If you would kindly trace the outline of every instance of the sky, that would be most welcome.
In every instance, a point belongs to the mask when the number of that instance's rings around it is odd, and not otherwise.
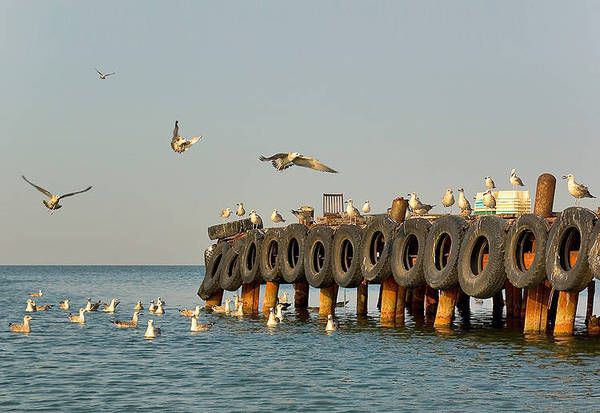
[[[491,175],[500,189],[510,189],[508,174],[515,167],[534,196],[536,176],[546,171],[558,177],[555,211],[573,204],[560,177],[569,172],[600,195],[600,148],[600,2],[513,1],[370,1],[280,1],[168,2],[146,1],[4,1],[0,7],[0,264],[203,264],[203,249],[210,244],[206,227],[220,222],[219,210],[241,201],[267,219],[274,207],[293,222],[289,209],[305,204],[313,204],[319,214],[323,192],[341,192],[359,204],[369,198],[376,213],[385,211],[394,197],[416,191],[424,202],[438,204],[445,189],[463,186],[470,197],[483,188],[483,176]],[[278,173],[257,156],[292,150],[318,158],[341,173],[325,174],[298,167]],[[92,192],[63,200],[63,208],[50,216],[42,204],[43,196],[21,180],[21,175],[59,194],[93,185]],[[176,118],[183,136],[201,134],[205,138],[181,157],[170,150],[170,138]],[[105,82],[98,79],[95,68],[118,73]],[[587,199],[582,205],[596,209],[600,201]]]

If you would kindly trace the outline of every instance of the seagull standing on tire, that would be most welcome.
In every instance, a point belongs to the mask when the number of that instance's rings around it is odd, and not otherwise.
[[[189,140],[183,137],[179,136],[179,129],[178,122],[176,119],[171,142],[171,148],[177,153],[181,154],[188,150],[191,146],[199,141],[203,136],[198,136],[190,138]]]
[[[61,199],[86,192],[92,189],[92,186],[80,191],[73,192],[58,196],[51,193],[47,190],[35,184],[30,181],[24,176],[21,177],[29,184],[48,197],[49,199],[48,201],[44,200],[43,203],[51,214],[52,213],[63,206],[58,203]]]
[[[366,200],[362,207],[362,209],[363,213],[368,214],[371,212],[370,200]]]
[[[509,180],[511,185],[512,185],[514,191],[516,188],[517,187],[523,187],[524,185],[523,181],[521,179],[517,174],[515,169],[512,169],[511,172]]]
[[[483,195],[483,205],[490,209],[495,209],[496,207],[496,200],[493,194],[492,193],[491,189],[488,189]]]
[[[350,220],[351,223],[354,218],[354,223],[356,223],[357,218],[361,217],[361,215],[357,208],[353,206],[353,202],[352,199],[349,199],[345,202],[347,203],[346,212],[347,215]]]
[[[486,176],[485,178],[484,176],[484,182],[487,189],[490,190],[495,189],[496,187],[494,182],[490,176]]]
[[[417,210],[422,208],[422,204],[419,199],[416,193],[412,192],[413,193],[408,194],[409,198],[409,202],[408,203],[411,211]]]
[[[260,223],[261,224],[262,224],[262,220],[253,208],[250,213],[250,219],[254,229],[256,229]]]
[[[283,219],[282,215],[278,213],[278,209],[274,209],[271,215],[271,218],[272,222],[276,223],[280,223],[285,222],[285,219]]]
[[[224,208],[226,209],[222,209],[220,214],[221,216],[221,218],[226,219],[230,217],[231,215],[231,208]]]
[[[240,217],[244,216],[246,212],[244,208],[244,204],[242,203],[236,204],[237,208],[236,209],[236,214],[239,218]]]
[[[472,209],[470,202],[469,202],[464,193],[464,189],[459,187],[458,192],[459,190],[458,205],[461,211],[461,215],[471,215]]]
[[[309,168],[317,171],[333,173],[337,173],[337,171],[329,167],[317,160],[313,158],[302,155],[296,152],[291,152],[289,153],[278,153],[268,157],[260,156],[258,160],[265,162],[270,161],[275,169],[278,171],[282,171],[294,165]]]
[[[586,198],[597,198],[591,194],[588,187],[582,184],[576,182],[574,175],[568,173],[568,175],[561,177],[567,180],[567,184],[568,192],[574,197],[576,201],[577,206],[579,199]]]
[[[442,203],[445,208],[450,208],[450,214],[452,211],[451,207],[455,204],[455,200],[452,189],[448,188],[445,193],[442,199]]]

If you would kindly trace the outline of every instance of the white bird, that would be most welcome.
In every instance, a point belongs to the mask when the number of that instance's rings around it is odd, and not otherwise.
[[[154,312],[154,314],[161,315],[165,314],[164,305],[164,303],[163,302],[159,302],[156,306],[156,308]]]
[[[274,209],[271,215],[271,219],[274,223],[278,223],[285,222],[285,218],[284,220],[282,216],[280,213],[279,214],[277,209]]]
[[[523,187],[525,185],[519,176],[517,176],[516,171],[515,169],[512,169],[511,172],[509,179],[510,183],[513,187],[513,189],[520,186],[521,187]]]
[[[350,221],[354,220],[355,223],[357,219],[362,217],[359,211],[356,207],[354,207],[352,199],[349,199],[345,202],[347,203],[346,210],[346,214]]]
[[[232,300],[229,298],[227,298],[224,305],[212,307],[212,312],[218,314],[225,314],[229,315],[231,311],[230,306],[230,304]]]
[[[254,209],[250,211],[250,217],[251,223],[252,223],[254,228],[256,228],[260,225],[262,224],[262,220],[260,216],[258,215]]]
[[[279,303],[282,304],[288,304],[288,301],[289,295],[287,291],[285,291],[282,296],[279,296],[278,299]]]
[[[213,323],[203,323],[205,324],[198,323],[198,316],[192,316],[191,318],[191,322],[190,331],[193,332],[201,332],[208,331],[215,324]]]
[[[574,175],[570,174],[562,177],[562,178],[567,180],[567,185],[568,191],[576,200],[576,205],[578,204],[578,200],[582,198],[595,198],[589,191],[588,187],[582,184],[576,182]]]
[[[104,80],[106,80],[108,77],[113,75],[117,73],[115,72],[107,73],[103,73],[96,68],[96,72],[98,73],[99,77],[99,79]]]
[[[422,208],[422,204],[419,199],[416,193],[412,192],[413,193],[408,194],[409,198],[409,202],[408,203],[411,210],[412,211]]]
[[[85,322],[85,317],[84,315],[86,311],[84,308],[80,308],[79,311],[78,315],[69,314],[68,317],[69,321],[73,323],[84,324]]]
[[[458,191],[459,191],[458,205],[461,211],[462,216],[463,215],[470,215],[472,211],[472,208],[470,203],[466,197],[464,193],[464,189],[459,187]]]
[[[97,311],[101,303],[100,299],[98,302],[94,303],[91,302],[91,298],[88,298],[87,301],[86,305],[84,309],[88,312],[93,312]]]
[[[326,332],[332,332],[336,331],[337,327],[336,324],[333,319],[333,315],[332,317],[331,313],[328,317],[327,323],[325,329]]]
[[[276,326],[280,323],[280,321],[275,315],[274,308],[270,308],[269,313],[268,321],[267,322],[267,326],[271,327]]]
[[[147,323],[147,328],[145,332],[144,337],[147,339],[151,339],[161,335],[161,329],[157,327],[154,326],[154,321],[152,320],[148,320]]]
[[[327,166],[316,159],[302,155],[296,152],[292,152],[288,153],[278,153],[268,157],[260,156],[258,160],[265,162],[269,160],[277,171],[282,171],[294,165],[305,167],[322,172],[337,173],[337,171]]]
[[[35,301],[30,299],[28,299],[26,303],[26,307],[25,312],[35,312],[37,311],[37,307]]]
[[[24,333],[30,333],[31,331],[30,325],[30,321],[33,318],[29,315],[25,315],[23,318],[23,324],[11,323],[9,323],[9,329],[11,332]]]
[[[37,290],[39,291],[33,293],[29,293],[29,296],[33,298],[36,297],[42,297],[43,295],[43,293],[41,289]]]
[[[137,328],[137,325],[139,320],[140,312],[137,310],[135,310],[132,316],[131,320],[124,321],[118,320],[113,320],[110,322],[118,328]]]
[[[148,311],[152,313],[154,313],[155,312],[157,307],[154,301],[155,300],[151,300],[149,304]]]
[[[276,305],[276,316],[280,321],[281,323],[284,319],[283,310],[284,306],[280,303]]]
[[[187,309],[178,309],[178,310],[180,314],[181,315],[185,317],[194,317],[194,316],[198,317],[200,313],[200,306],[198,305],[193,309],[195,310]]]
[[[138,300],[135,305],[134,307],[134,311],[140,311],[144,309],[143,304],[144,303],[140,300]]]
[[[484,206],[491,209],[495,209],[496,205],[496,200],[490,189],[488,189],[483,195],[483,202]]]
[[[224,208],[226,209],[222,209],[220,214],[221,216],[221,218],[226,219],[230,217],[232,212],[231,209],[232,208]]]
[[[494,182],[491,177],[487,176],[485,178],[484,176],[484,181],[485,185],[488,190],[495,189],[496,187]]]
[[[189,140],[183,137],[179,136],[179,130],[178,121],[175,121],[175,127],[173,131],[172,141],[171,142],[171,146],[174,151],[178,153],[182,153],[188,150],[191,146],[199,141],[203,136],[198,136],[190,138]]]
[[[104,303],[104,307],[102,311],[108,313],[114,313],[116,309],[116,308],[120,303],[119,299],[113,298],[109,304]]]
[[[240,217],[244,216],[246,212],[244,208],[244,204],[242,203],[238,203],[240,204],[235,204],[237,205],[236,214],[239,218]]]
[[[455,200],[452,189],[448,188],[445,193],[442,199],[442,203],[445,208],[450,208],[454,205],[455,201]]]
[[[370,203],[369,200],[366,200],[362,207],[362,209],[363,213],[368,214],[370,213],[371,209]]]
[[[43,203],[50,211],[54,211],[62,207],[59,203],[60,200],[74,195],[83,193],[88,191],[93,188],[90,186],[83,190],[65,194],[59,196],[53,194],[47,190],[29,181],[25,176],[21,176],[24,180],[49,198],[49,201],[44,200]]]
[[[69,310],[70,308],[70,301],[69,299],[65,299],[59,302],[59,308],[63,310]]]
[[[236,309],[234,315],[239,317],[244,316],[243,306],[243,302],[241,301],[239,301],[235,306]]]

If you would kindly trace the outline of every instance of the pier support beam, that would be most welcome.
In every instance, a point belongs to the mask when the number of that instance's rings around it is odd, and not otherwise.
[[[309,286],[308,282],[304,281],[300,282],[294,284],[294,291],[295,289],[294,298],[294,305],[296,310],[300,310],[304,311],[307,310],[309,301]]]
[[[279,286],[278,282],[267,281],[265,289],[265,295],[263,303],[262,312],[268,314],[270,309],[275,307],[277,303],[278,298]]]
[[[337,297],[339,286],[335,283],[329,287],[323,288],[320,289],[320,293],[319,316],[325,317],[329,315],[335,315],[335,310],[337,301]]]
[[[357,306],[356,315],[362,317],[366,317],[368,312],[368,283],[364,278],[361,284],[357,288]]]
[[[436,315],[438,303],[438,291],[428,286],[427,286],[425,290],[425,311],[426,321],[433,321]]]
[[[246,314],[257,315],[259,311],[260,285],[260,281],[255,281],[254,283],[242,285],[242,293],[243,313]]]
[[[411,308],[412,316],[421,320],[424,316],[424,312],[425,292],[425,287],[418,287],[413,289],[412,298]]]
[[[209,297],[205,304],[205,309],[211,309],[211,308],[216,306],[220,306],[222,302],[223,293],[223,289],[219,289]]]
[[[446,290],[440,290],[436,316],[434,324],[434,327],[449,328],[451,325],[454,314],[454,309],[458,299],[460,288],[455,286],[454,288]]]
[[[492,297],[493,303],[493,307],[492,316],[494,324],[498,325],[502,323],[503,312],[505,303],[502,290],[500,290]]]
[[[556,318],[554,325],[554,335],[557,336],[573,335],[575,318],[577,307],[579,292],[573,292],[561,291],[558,296],[558,300]]]
[[[593,314],[593,309],[595,290],[595,280],[593,280],[588,284],[587,291],[587,297],[586,316],[585,321],[586,327],[589,323],[589,319],[590,320]]]
[[[529,288],[527,290],[526,310],[524,328],[524,333],[529,334],[540,334],[545,332],[546,328],[548,312],[548,300],[550,293],[550,289],[546,283],[542,282],[538,286]],[[552,174],[545,173],[538,178],[535,198],[534,211],[535,214],[545,218],[551,217],[555,193],[556,179]]]

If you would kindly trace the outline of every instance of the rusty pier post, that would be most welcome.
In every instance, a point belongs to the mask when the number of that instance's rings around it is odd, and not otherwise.
[[[223,289],[219,289],[214,293],[206,300],[205,304],[205,308],[207,309],[211,309],[212,307],[219,306],[221,305],[223,296]]]
[[[595,281],[593,278],[588,285],[587,290],[587,298],[586,315],[585,322],[586,326],[587,326],[593,314],[593,308],[595,292]]]
[[[545,332],[548,314],[548,301],[551,291],[548,283],[545,281],[535,287],[527,288],[524,333],[529,334],[540,334]],[[552,174],[544,173],[538,178],[536,190],[534,209],[534,213],[544,218],[548,218],[552,216],[552,211],[553,207],[556,183],[556,179]]]
[[[270,309],[275,307],[277,303],[278,298],[279,286],[279,282],[267,281],[265,288],[265,295],[263,303],[262,312],[268,314]]]
[[[294,284],[294,307],[296,311],[305,311],[308,309],[309,297],[309,289],[310,287],[307,281],[302,281]],[[298,219],[299,223],[310,227],[310,226],[314,219],[314,210],[310,211],[306,211],[299,216]]]
[[[257,315],[259,311],[260,281],[255,281],[254,283],[242,285],[242,293],[243,313],[246,314]]]
[[[335,315],[335,310],[337,301],[337,297],[339,286],[335,283],[330,286],[331,287],[321,288],[320,291],[319,316],[324,317],[331,315]]]
[[[429,322],[435,320],[437,310],[438,302],[438,291],[426,285],[425,294],[425,311],[426,321]]]
[[[460,287],[457,286],[453,288],[439,291],[439,297],[435,319],[434,323],[434,327],[444,329],[448,329],[451,325],[454,314],[454,310],[460,293]]]
[[[357,316],[362,317],[366,317],[368,310],[368,282],[364,278],[361,284],[357,288],[357,308],[356,312]]]

